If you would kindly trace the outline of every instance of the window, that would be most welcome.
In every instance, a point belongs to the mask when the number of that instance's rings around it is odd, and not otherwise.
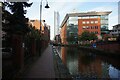
[[[91,26],[91,29],[94,29],[95,27],[96,26]]]
[[[98,23],[98,21],[95,21],[95,23]]]
[[[98,26],[96,26],[97,28],[98,30]]]
[[[108,20],[101,20],[101,24],[108,24]]]
[[[81,22],[84,24],[85,24],[85,21]]]
[[[87,21],[87,24],[89,24],[89,21]]]
[[[91,30],[93,28],[91,25]]]
[[[98,29],[98,26],[95,26],[95,29]]]
[[[89,26],[86,26],[87,29],[89,29]]]
[[[95,30],[95,34],[98,34],[97,30],[96,32]]]
[[[89,26],[84,26],[81,28],[85,29],[89,29]]]
[[[93,22],[95,21],[91,21],[91,24],[95,23]]]
[[[83,29],[87,28],[85,27],[87,26],[83,26]]]

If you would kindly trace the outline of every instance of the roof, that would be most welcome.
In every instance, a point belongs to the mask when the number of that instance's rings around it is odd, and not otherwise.
[[[113,27],[117,27],[120,26],[120,24],[116,24],[118,25],[114,25]]]
[[[92,12],[88,12],[80,13],[70,13],[66,14],[66,15],[63,21],[62,22],[61,26],[59,27],[62,27],[66,21],[67,21],[69,17],[79,17],[92,16],[98,16],[105,15],[109,15],[112,11],[97,12],[93,11]]]

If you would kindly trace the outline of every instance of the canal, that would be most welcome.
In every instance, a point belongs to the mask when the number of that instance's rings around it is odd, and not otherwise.
[[[63,47],[57,46],[58,53],[63,63],[68,69],[71,75],[76,78],[104,78],[117,79],[119,78],[120,80],[120,63],[119,59],[117,59],[113,57],[109,57],[102,55],[95,54],[98,52],[94,53],[91,52],[86,50],[82,50],[76,47]]]

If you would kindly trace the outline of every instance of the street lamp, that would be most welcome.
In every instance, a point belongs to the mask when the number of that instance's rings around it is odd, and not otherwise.
[[[41,32],[41,26],[42,20],[41,22],[42,10],[42,1],[44,0],[41,0],[40,5],[40,34]],[[50,8],[48,5],[48,4],[47,0],[46,0],[46,4],[45,8]]]

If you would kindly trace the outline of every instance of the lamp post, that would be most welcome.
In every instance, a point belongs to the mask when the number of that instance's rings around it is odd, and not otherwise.
[[[44,0],[41,0],[40,5],[40,34],[41,32],[41,26],[42,20],[41,22],[42,12],[42,1]],[[48,4],[47,0],[46,0],[46,4],[45,8],[50,8],[48,5]]]

